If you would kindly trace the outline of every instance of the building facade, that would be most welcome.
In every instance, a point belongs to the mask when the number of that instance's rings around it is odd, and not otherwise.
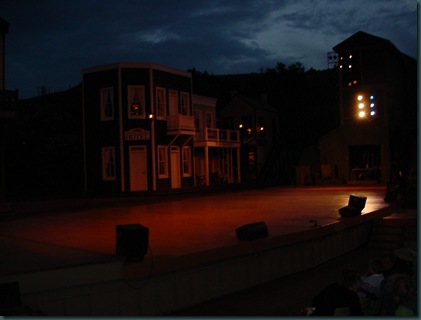
[[[83,76],[84,142],[85,158],[85,189],[87,193],[112,194],[158,191],[167,191],[205,186],[220,183],[232,183],[240,181],[238,162],[239,147],[238,132],[216,129],[215,98],[193,95],[191,73],[151,63],[117,63],[108,65],[84,69]]]
[[[85,188],[88,193],[117,193],[151,191],[177,189],[194,185],[193,162],[193,137],[195,133],[192,105],[192,81],[190,73],[154,64],[144,63],[117,63],[109,65],[85,69],[83,75],[84,138],[85,146]]]
[[[265,95],[262,95],[262,100],[253,99],[236,93],[229,102],[221,111],[221,119],[223,123],[223,127],[232,130],[236,129],[240,131],[240,140],[241,144],[240,153],[240,162],[242,182],[267,181],[279,181],[281,173],[281,153],[279,141],[279,123],[278,112],[266,102]]]
[[[240,134],[239,130],[224,130],[217,127],[216,105],[217,99],[198,95],[193,95],[193,106],[196,132],[193,143],[194,149],[196,186],[210,186],[215,185],[241,183],[240,156]]]
[[[6,46],[6,35],[9,30],[9,24],[0,17],[0,202],[7,198],[7,187],[10,173],[9,171],[8,164],[14,160],[8,158],[10,157],[11,151],[17,147],[11,142],[15,140],[11,139],[15,134],[15,130],[14,128],[16,124],[18,99],[18,92],[14,91],[6,90],[5,83],[5,68]]]
[[[313,152],[317,152],[320,167],[328,168],[329,174],[318,173],[318,177],[329,176],[345,183],[385,183],[394,178],[403,171],[407,172],[416,167],[417,93],[416,60],[403,54],[390,41],[360,31],[333,47],[338,56],[337,68],[339,73],[339,97],[340,127],[320,139],[317,148],[313,148]],[[307,160],[311,157],[307,154]]]

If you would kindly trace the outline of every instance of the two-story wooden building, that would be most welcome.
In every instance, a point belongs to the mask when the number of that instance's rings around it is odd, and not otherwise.
[[[240,156],[240,135],[239,130],[224,130],[217,127],[216,105],[217,99],[198,95],[193,95],[193,105],[196,133],[194,139],[194,149],[196,186],[208,186],[222,184],[226,184],[241,183]]]
[[[150,63],[116,63],[103,66],[88,68],[83,71],[83,94],[86,192],[91,193],[118,193],[168,190],[194,186],[193,159],[193,138],[195,134],[194,119],[192,111],[192,78],[190,73]]]
[[[221,111],[221,119],[224,128],[231,130],[239,130],[241,147],[240,150],[240,162],[242,182],[269,181],[279,181],[281,174],[281,160],[282,156],[279,140],[279,115],[277,110],[267,103],[264,93],[261,100],[251,98],[240,94],[234,94],[232,98],[229,102]]]
[[[85,188],[88,193],[109,194],[156,191],[164,191],[201,186],[208,186],[219,183],[240,183],[239,152],[239,131],[219,130],[216,125],[216,99],[192,94],[192,73],[150,63],[117,63],[108,65],[88,68],[83,71],[83,92],[85,171]]]

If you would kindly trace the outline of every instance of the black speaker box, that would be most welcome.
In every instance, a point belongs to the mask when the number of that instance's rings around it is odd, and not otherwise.
[[[353,206],[347,205],[349,206],[344,207],[339,209],[339,213],[341,217],[350,217],[357,216],[361,215],[361,211],[357,208]]]
[[[14,308],[18,307],[22,305],[20,290],[19,283],[17,282],[9,282],[5,283],[1,283],[0,286],[0,310],[4,310],[10,308]]]
[[[348,203],[348,206],[352,206],[352,207],[356,208],[361,211],[365,208],[367,197],[356,195],[350,195]]]
[[[257,222],[255,223],[247,224],[242,226],[235,229],[236,235],[239,240],[252,240],[260,238],[267,237],[268,235],[268,230],[266,224],[263,222]]]
[[[124,257],[131,259],[142,260],[144,256],[147,252],[149,245],[149,229],[139,224],[130,224],[126,225],[116,225],[116,255]]]

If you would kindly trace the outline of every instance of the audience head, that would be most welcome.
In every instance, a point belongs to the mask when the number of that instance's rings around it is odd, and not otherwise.
[[[369,260],[369,271],[375,274],[381,274],[384,272],[384,268],[382,260],[378,258],[374,258]]]
[[[403,304],[409,301],[415,297],[416,293],[416,285],[414,279],[408,275],[403,275],[399,277],[394,281],[392,290],[394,299],[396,304]]]
[[[356,291],[360,288],[362,283],[361,279],[361,275],[355,270],[351,268],[347,268],[343,270],[341,278],[339,284],[352,291]]]

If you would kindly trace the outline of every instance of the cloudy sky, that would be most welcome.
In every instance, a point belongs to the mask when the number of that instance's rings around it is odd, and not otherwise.
[[[65,90],[81,81],[83,68],[121,61],[152,62],[184,70],[195,68],[215,75],[239,73],[258,72],[263,69],[275,67],[278,61],[288,65],[295,62],[302,62],[306,70],[312,68],[320,70],[327,68],[326,54],[336,45],[358,31],[363,31],[392,41],[401,52],[417,58],[417,0],[411,0],[174,0],[0,0],[0,16],[11,25],[6,38],[6,89],[11,90],[19,89],[21,99],[38,95],[38,88],[43,85],[51,92]]]

